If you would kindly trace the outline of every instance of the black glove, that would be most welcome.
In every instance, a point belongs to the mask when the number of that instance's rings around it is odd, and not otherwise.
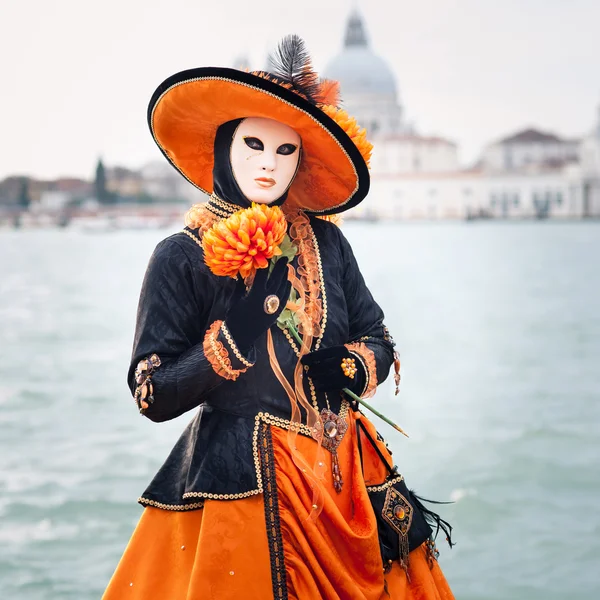
[[[241,276],[236,287],[231,307],[225,319],[225,324],[242,354],[246,354],[256,339],[270,328],[284,309],[289,297],[292,283],[287,280],[287,269],[288,259],[284,257],[277,260],[270,276],[268,276],[268,268],[258,269],[251,289],[245,295],[245,285]],[[276,311],[270,314],[265,311],[265,299],[271,295],[275,295],[279,300],[279,305]]]
[[[315,351],[303,356],[301,362],[306,367],[305,374],[312,379],[316,390],[324,392],[338,391],[347,388],[359,396],[363,391],[366,383],[366,373],[361,361],[357,358],[343,345],[339,345]],[[341,366],[343,359],[353,359],[356,367],[356,372],[352,378],[345,374]]]

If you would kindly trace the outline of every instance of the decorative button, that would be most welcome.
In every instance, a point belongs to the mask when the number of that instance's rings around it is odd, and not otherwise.
[[[328,437],[333,438],[337,435],[338,432],[336,424],[332,421],[327,421],[324,426],[325,432],[328,436]]]
[[[393,510],[394,510],[394,515],[397,519],[401,520],[404,519],[404,518],[406,514],[404,508],[400,505],[396,505]]]

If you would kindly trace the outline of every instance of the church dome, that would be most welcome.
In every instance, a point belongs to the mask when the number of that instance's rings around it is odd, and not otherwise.
[[[342,99],[357,95],[396,95],[396,84],[394,75],[385,61],[378,56],[370,49],[362,20],[357,12],[353,12],[349,18],[342,52],[332,59],[325,69],[323,75],[326,78],[340,81]]]

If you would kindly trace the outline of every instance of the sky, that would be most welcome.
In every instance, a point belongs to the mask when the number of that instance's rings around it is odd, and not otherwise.
[[[201,66],[231,66],[241,54],[247,56],[252,67],[264,67],[267,52],[286,34],[296,33],[303,37],[319,71],[341,50],[346,19],[354,6],[362,13],[373,50],[388,62],[397,80],[398,92],[407,117],[421,134],[445,136],[458,144],[460,160],[465,166],[476,160],[485,145],[528,126],[572,138],[587,134],[596,123],[600,101],[600,0],[373,0],[217,0],[105,0],[101,2],[73,0],[0,0],[0,178],[15,174],[41,178],[76,176],[91,179],[100,155],[106,164],[137,168],[149,162],[163,160],[150,135],[146,123],[146,106],[154,90],[167,76],[184,69]]]

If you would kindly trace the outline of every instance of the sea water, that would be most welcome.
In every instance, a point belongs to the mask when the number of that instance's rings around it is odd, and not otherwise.
[[[402,358],[401,393],[394,397],[391,378],[383,384],[373,402],[409,432],[408,440],[374,417],[410,487],[427,498],[453,502],[440,507],[441,514],[454,525],[455,549],[449,550],[439,536],[440,562],[458,600],[538,600],[595,598],[600,592],[600,509],[600,223],[506,222],[394,224],[348,222],[341,227],[351,242],[368,285],[384,311]],[[171,232],[164,230],[95,233],[64,230],[1,231],[0,236],[0,599],[99,599],[143,510],[136,502],[192,415],[159,425],[139,416],[124,381],[130,356],[137,301],[145,266],[156,243]]]

